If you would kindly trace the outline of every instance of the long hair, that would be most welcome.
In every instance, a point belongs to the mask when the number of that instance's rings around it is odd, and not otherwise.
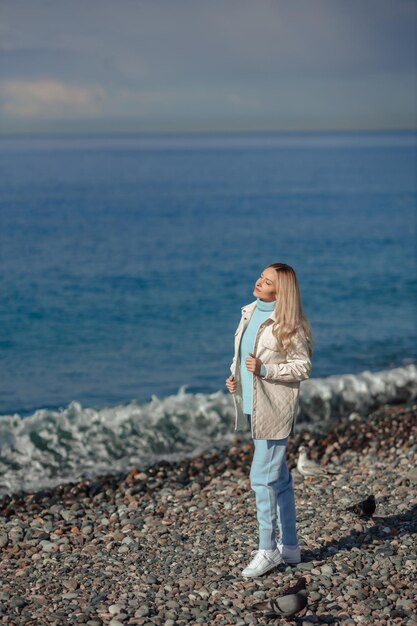
[[[276,270],[276,289],[277,295],[275,309],[276,322],[274,324],[272,331],[277,340],[280,347],[286,354],[291,347],[296,334],[301,331],[307,343],[309,352],[311,358],[313,347],[312,334],[310,325],[304,313],[299,285],[294,269],[289,265],[282,263],[274,263],[267,266]]]

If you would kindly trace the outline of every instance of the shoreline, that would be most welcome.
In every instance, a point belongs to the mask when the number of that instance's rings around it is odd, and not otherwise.
[[[221,390],[211,393],[186,393],[185,385],[174,395],[159,398],[155,396],[150,402],[142,404],[135,399],[125,404],[103,407],[84,407],[76,400],[56,411],[41,408],[25,418],[18,415],[1,415],[0,472],[0,496],[52,489],[67,482],[94,481],[99,476],[126,472],[135,467],[144,468],[164,460],[173,463],[184,458],[191,458],[210,449],[220,450],[230,444],[238,435],[233,430],[235,412],[231,395]],[[363,372],[357,375],[334,375],[325,379],[313,378],[303,381],[300,389],[299,406],[295,429],[297,433],[306,430],[325,432],[337,421],[355,412],[366,415],[386,404],[392,404],[417,402],[417,366],[411,365],[380,372]]]
[[[190,624],[268,624],[271,620],[249,608],[257,601],[280,595],[302,575],[306,578],[309,600],[306,616],[286,623],[395,624],[417,625],[412,579],[416,576],[416,552],[412,534],[417,531],[417,499],[414,494],[417,481],[417,403],[382,406],[366,416],[352,415],[334,422],[326,433],[302,429],[289,438],[287,461],[293,475],[302,563],[291,566],[283,564],[259,578],[247,580],[239,574],[258,545],[255,500],[248,481],[253,443],[237,436],[232,445],[173,463],[162,461],[151,466],[61,485],[34,493],[23,493],[0,497],[0,548],[2,557],[0,575],[0,624],[87,624],[91,626],[129,624],[167,626]],[[300,444],[307,446],[311,458],[335,473],[322,478],[303,479],[294,468]],[[344,509],[373,492],[378,506],[373,520],[365,521]]]

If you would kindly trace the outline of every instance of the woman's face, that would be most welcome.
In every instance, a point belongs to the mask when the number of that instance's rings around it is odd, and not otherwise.
[[[276,291],[276,272],[274,268],[266,268],[261,274],[259,278],[257,279],[253,293],[254,296],[264,301],[270,302],[276,300],[277,296]]]

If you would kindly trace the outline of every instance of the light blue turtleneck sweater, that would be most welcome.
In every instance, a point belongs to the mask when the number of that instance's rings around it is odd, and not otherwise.
[[[249,357],[249,353],[253,352],[256,337],[259,327],[272,313],[275,307],[276,301],[268,302],[263,301],[258,298],[256,305],[250,320],[242,336],[240,346],[240,366],[243,400],[243,408],[245,413],[252,414],[252,402],[253,374],[246,369],[245,361]],[[263,377],[266,373],[266,367],[262,365],[260,373]]]

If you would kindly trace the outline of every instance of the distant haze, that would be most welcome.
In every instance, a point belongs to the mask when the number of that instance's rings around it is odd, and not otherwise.
[[[62,132],[170,132],[412,129],[417,127],[417,2],[412,0],[89,0],[2,0],[0,20],[0,133]]]

